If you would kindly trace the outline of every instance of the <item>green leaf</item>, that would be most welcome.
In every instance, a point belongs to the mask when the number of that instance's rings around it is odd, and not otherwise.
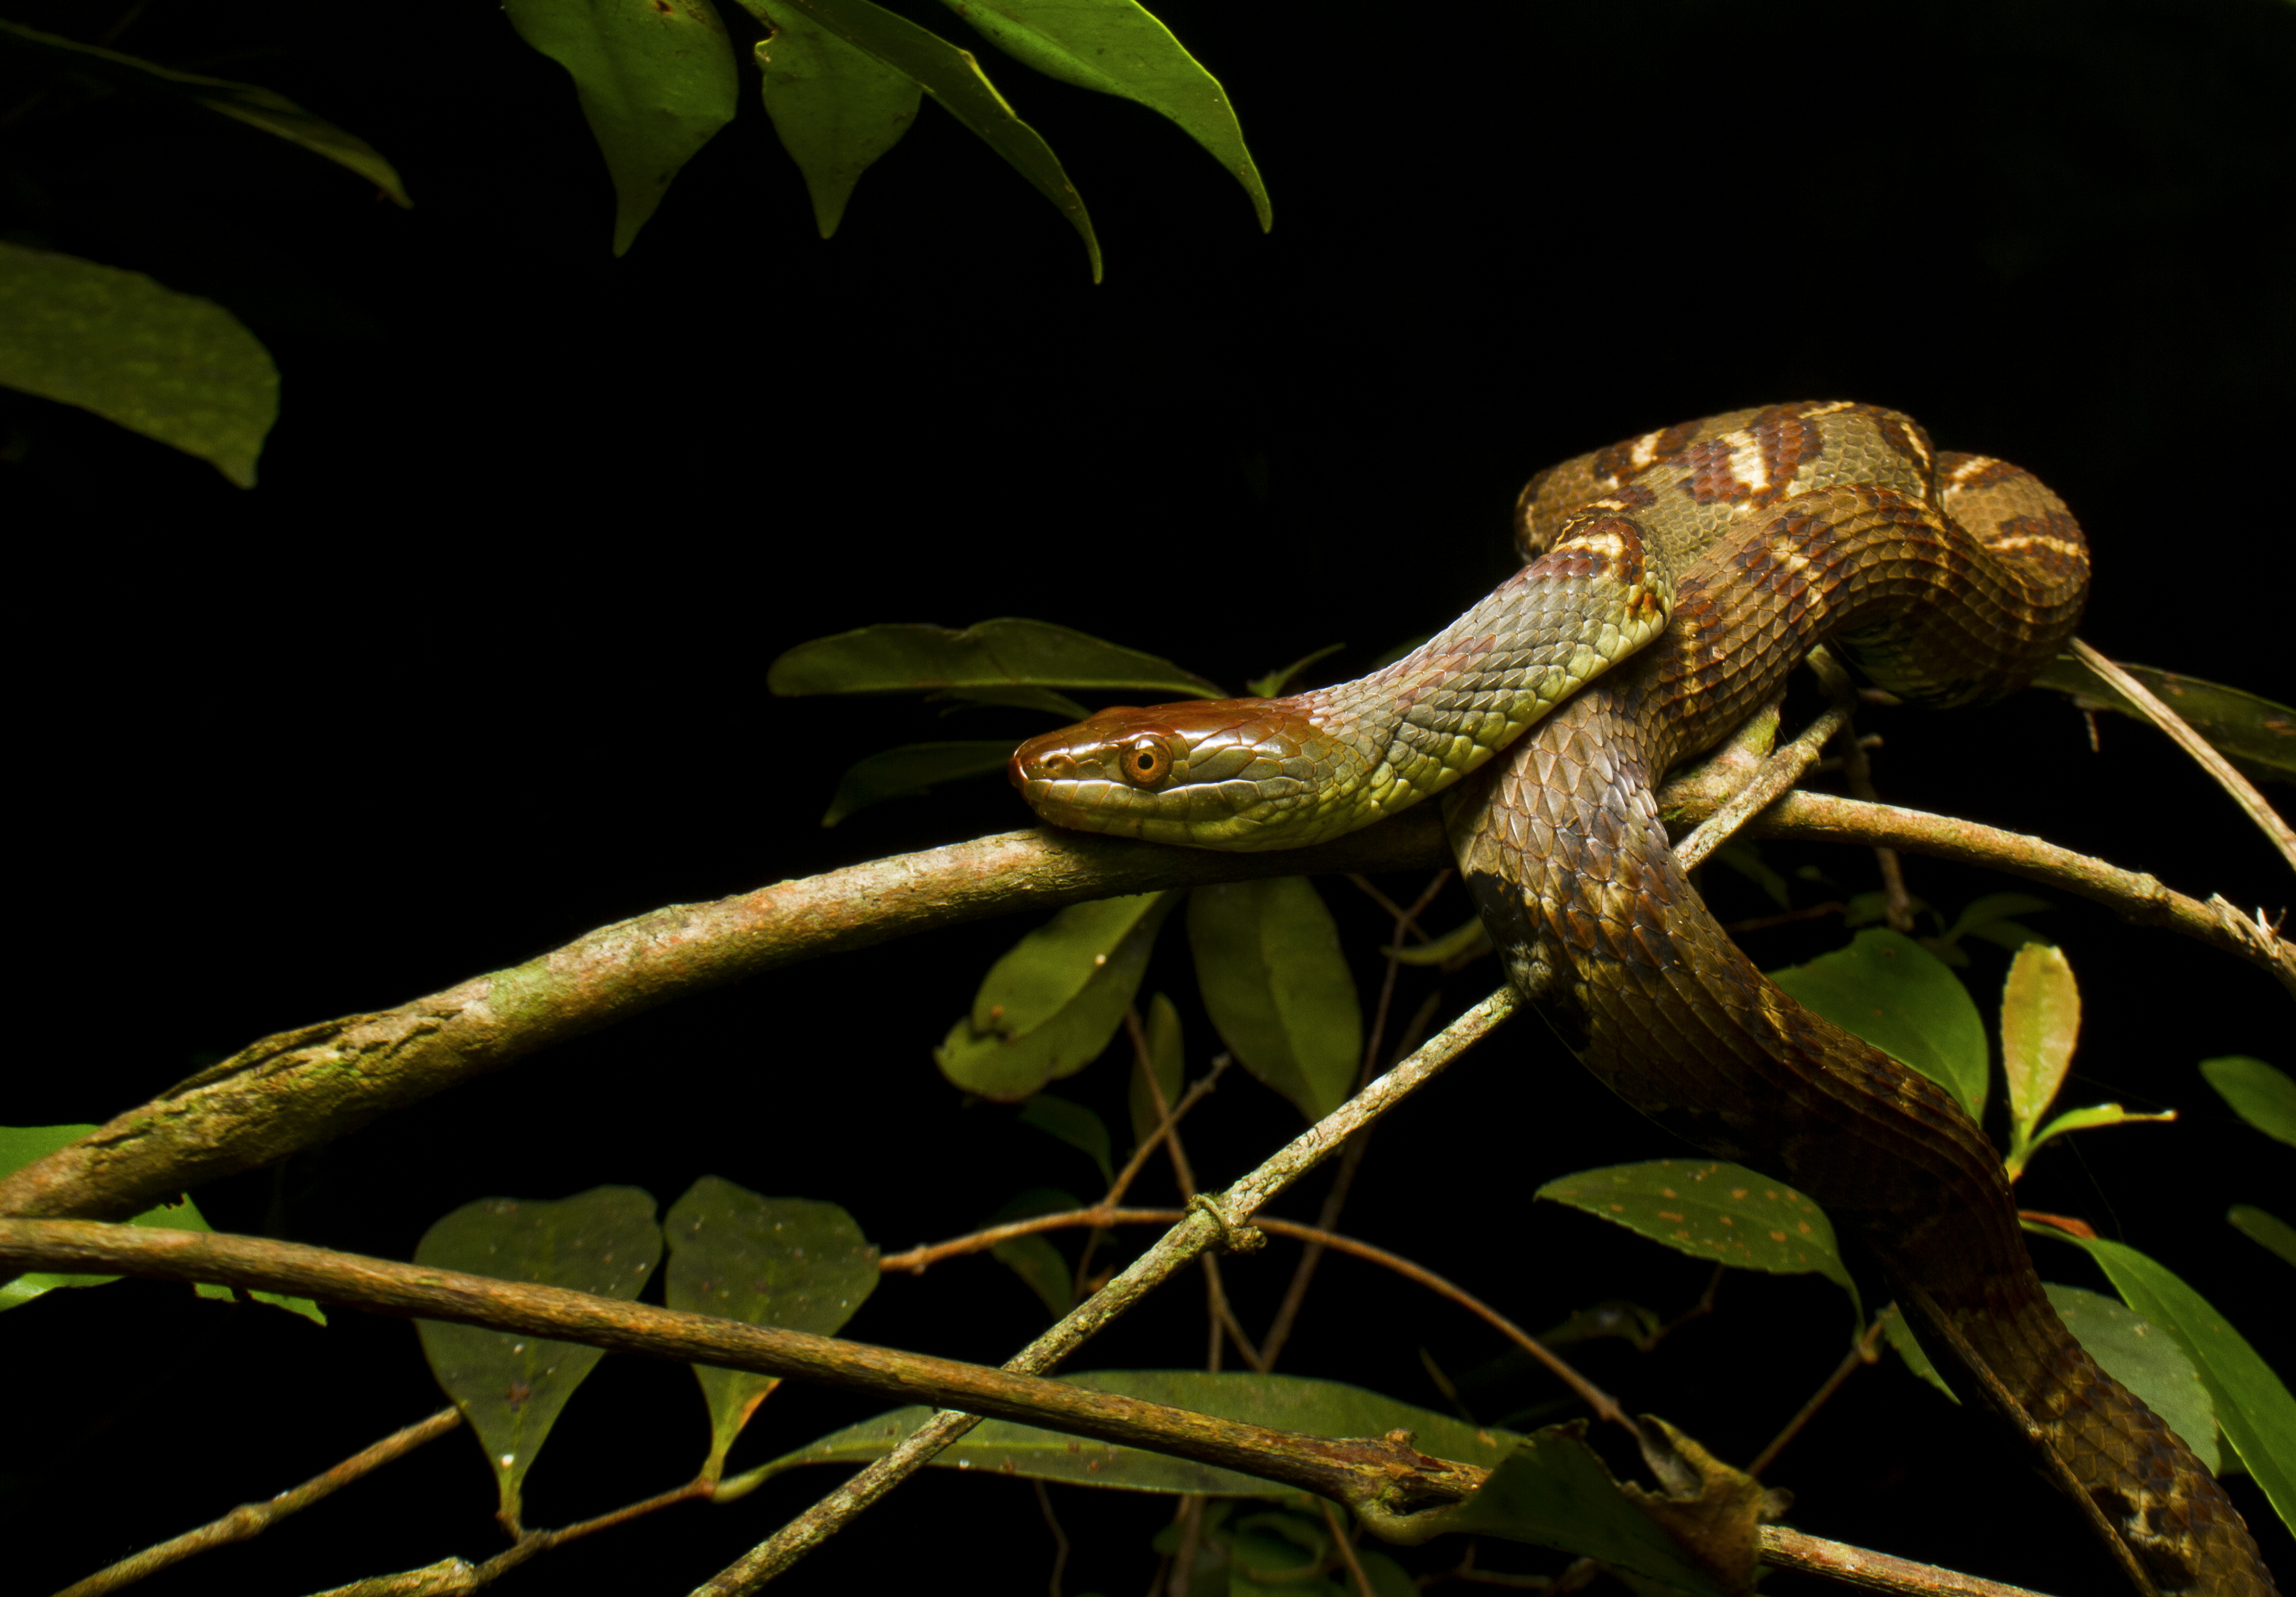
[[[864,0],[779,0],[780,4],[801,11],[827,31],[912,78],[964,125],[1001,155],[1068,218],[1086,244],[1095,283],[1102,279],[1100,250],[1086,208],[1048,144],[1013,111],[983,72],[973,55],[906,19]]]
[[[1105,1125],[1098,1114],[1087,1107],[1045,1092],[1030,1096],[1021,1104],[1017,1119],[1085,1153],[1097,1167],[1104,1184],[1113,1184],[1114,1174],[1111,1159],[1111,1139]]]
[[[1185,1078],[1181,1021],[1176,1008],[1168,995],[1159,992],[1151,999],[1144,1022],[1149,1060],[1167,1110],[1177,1106]],[[1135,1149],[1147,1141],[1161,1123],[1145,1072],[1136,1065],[1130,1076],[1128,1106]]]
[[[1189,897],[1188,931],[1202,1000],[1220,1036],[1244,1069],[1292,1102],[1313,1123],[1346,1101],[1357,1075],[1363,1046],[1360,1003],[1330,913],[1310,882],[1299,876],[1197,887]]]
[[[2296,1229],[2267,1212],[2252,1206],[2236,1204],[2228,1211],[2226,1218],[2229,1224],[2292,1265],[2296,1265]]]
[[[1004,707],[1040,710],[1070,721],[1083,720],[1089,713],[1084,705],[1051,689],[1034,686],[990,685],[939,690],[927,694],[927,702],[945,705],[939,713],[944,717],[974,708]]]
[[[1982,935],[1987,929],[2017,915],[2049,910],[2054,907],[2050,902],[2025,893],[2005,892],[1981,896],[1965,906],[1941,940],[1951,944],[1967,936]]]
[[[699,1178],[670,1209],[665,1227],[669,1257],[665,1274],[665,1301],[673,1309],[826,1336],[835,1334],[873,1291],[879,1280],[876,1254],[849,1215],[836,1204],[800,1199],[768,1199],[715,1175]],[[693,1366],[712,1419],[712,1446],[701,1474],[717,1479],[727,1451],[754,1412],[779,1382],[776,1377],[697,1364]]]
[[[2259,781],[2296,782],[2296,710],[2261,696],[2147,666],[2117,662],[2247,774]],[[2062,654],[2035,678],[2033,685],[2070,694],[2082,708],[2108,709],[2148,723],[2151,718],[2094,674],[2087,665],[2070,654]]]
[[[723,23],[709,0],[503,0],[512,24],[528,45],[565,69],[573,80],[581,109],[607,165],[617,198],[612,253],[622,256],[655,210],[677,171],[735,114],[735,63]]]
[[[1857,1306],[1857,1290],[1843,1262],[1830,1220],[1815,1202],[1790,1187],[1735,1164],[1667,1159],[1590,1169],[1547,1182],[1533,1196],[1562,1202],[1690,1255],[1734,1266],[1780,1274],[1817,1273],[1841,1286]]]
[[[209,300],[173,291],[144,275],[72,257],[0,242],[0,384],[90,411],[106,420],[208,462],[240,487],[254,487],[257,460],[278,410],[278,373],[265,347],[230,313]]]
[[[923,624],[883,624],[799,643],[777,658],[767,672],[767,686],[775,696],[916,692],[1022,684],[1094,691],[1132,691],[1193,697],[1218,697],[1218,687],[1164,660],[1054,624],[1013,617],[983,621],[962,631]]]
[[[1758,848],[1751,842],[1734,840],[1720,846],[1711,856],[1714,863],[1723,865],[1757,885],[1774,904],[1782,910],[1790,907],[1790,889],[1785,879],[1761,859]]]
[[[2209,1084],[2243,1119],[2257,1130],[2286,1144],[2296,1145],[2296,1083],[2285,1073],[2262,1061],[2248,1056],[2226,1056],[2201,1061],[2200,1070]]]
[[[2079,1028],[2081,1000],[2068,962],[2059,948],[2035,944],[2021,947],[2013,959],[2005,984],[2001,1017],[2003,1058],[2012,1111],[2012,1144],[2006,1165],[2012,1182],[2021,1174],[2035,1142],[2031,1132],[2057,1093],[2069,1069]]]
[[[2219,1471],[2217,1417],[2210,1394],[2191,1361],[2175,1339],[2118,1301],[2081,1289],[2044,1282],[2045,1294],[2078,1341],[2106,1372],[2139,1398],[2190,1447],[2212,1475]]]
[[[660,1256],[663,1244],[651,1195],[633,1187],[606,1185],[554,1202],[488,1198],[464,1205],[435,1222],[416,1246],[416,1265],[568,1289],[627,1301],[635,1299]],[[521,1480],[567,1402],[603,1354],[594,1347],[461,1324],[419,1320],[416,1327],[435,1379],[461,1411],[495,1470],[504,1525],[519,1524]]]
[[[1930,1383],[1951,1401],[1958,1404],[1960,1400],[1935,1368],[1897,1304],[1891,1302],[1877,1314],[1876,1318],[1882,1325],[1886,1339],[1911,1372]]]
[[[2081,1247],[2095,1259],[2128,1306],[2172,1338],[2194,1366],[2211,1399],[2219,1428],[2284,1525],[2296,1530],[2296,1398],[2254,1349],[2204,1298],[2169,1270],[2134,1248],[2102,1238],[2079,1238],[2050,1227],[2028,1224],[2027,1229]]]
[[[1487,1467],[1497,1465],[1518,1437],[1339,1382],[1278,1374],[1155,1370],[1092,1372],[1062,1378],[1084,1390],[1111,1392],[1224,1419],[1328,1437],[1379,1437],[1398,1429],[1412,1430],[1417,1449],[1432,1455]],[[1192,1461],[1076,1437],[1012,1421],[986,1421],[932,1461],[939,1467],[987,1470],[1062,1482],[1145,1492],[1290,1497],[1294,1489]],[[808,1463],[854,1464],[872,1460],[889,1451],[931,1413],[925,1407],[900,1409],[832,1434],[762,1467],[761,1478]]]
[[[1006,1102],[1028,1097],[1049,1081],[1074,1074],[1105,1050],[1134,998],[1157,932],[1177,900],[1177,894],[1146,894],[1072,905],[1026,937],[992,966],[977,994],[972,1014],[955,1022],[934,1056],[948,1080],[968,1092]]]
[[[1344,643],[1333,643],[1315,651],[1285,667],[1248,682],[1245,690],[1253,697],[1270,698],[1279,695],[1284,687],[1309,666],[1345,648]],[[971,0],[945,0],[961,8]]]
[[[820,825],[832,828],[855,813],[888,799],[924,794],[940,783],[1003,772],[1015,748],[1010,740],[933,741],[900,746],[865,758],[845,770]]]
[[[2156,1113],[2139,1113],[2127,1110],[2118,1103],[2107,1103],[2068,1110],[2053,1119],[2033,1137],[2025,1151],[2029,1157],[2031,1151],[2061,1134],[2084,1129],[2149,1122],[2171,1123],[2177,1118],[2175,1110]],[[2021,1171],[2024,1161],[2013,1158],[2008,1167],[2013,1181]]]
[[[1938,958],[1912,939],[1885,927],[1859,931],[1849,946],[1800,966],[1768,973],[1778,986],[1808,1008],[1949,1090],[1973,1120],[1981,1119],[1988,1069],[1984,1023],[1963,984]]]
[[[1420,946],[1411,945],[1391,951],[1391,957],[1400,963],[1410,966],[1440,966],[1452,970],[1493,951],[1494,947],[1486,927],[1479,916]]]
[[[366,143],[263,86],[174,70],[144,60],[0,20],[0,52],[42,59],[51,69],[95,78],[127,90],[208,111],[292,143],[370,181],[403,209],[412,204],[391,165]]]
[[[1008,1269],[1036,1294],[1054,1320],[1063,1316],[1074,1305],[1074,1278],[1066,1259],[1045,1234],[1030,1234],[1003,1241],[991,1248],[989,1256]],[[1070,1192],[1041,1186],[1020,1193],[981,1223],[980,1230],[1048,1214],[1068,1213],[1087,1207]]]
[[[799,6],[770,4],[770,0],[742,0],[746,8],[772,31],[754,50],[763,74],[763,101],[783,146],[798,165],[808,186],[821,238],[832,237],[861,175],[902,137],[914,121],[923,92],[916,80],[831,32]]]

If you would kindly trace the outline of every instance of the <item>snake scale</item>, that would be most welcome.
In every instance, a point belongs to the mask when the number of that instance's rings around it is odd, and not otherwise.
[[[1514,985],[1596,1076],[1644,1114],[1708,1151],[1789,1181],[1864,1235],[1937,1352],[2056,1457],[2161,1592],[2264,1597],[2277,1592],[2239,1514],[2192,1451],[2077,1345],[2040,1290],[1998,1155],[1945,1090],[1800,1006],[1764,978],[1725,935],[1676,863],[1652,792],[1670,766],[1716,743],[1776,694],[1815,643],[1826,640],[1878,684],[1913,701],[1951,706],[2021,688],[2072,633],[2087,591],[2087,545],[2063,504],[2028,472],[1988,457],[1937,453],[1916,423],[1886,409],[1835,401],[1737,411],[1627,440],[1541,472],[1523,491],[1516,520],[1524,568],[1413,655],[1359,680],[1287,698],[1113,708],[1021,747],[1011,775],[1040,817],[1060,825],[1189,846],[1251,849],[1302,846],[1361,826],[1441,790],[1454,851]]]

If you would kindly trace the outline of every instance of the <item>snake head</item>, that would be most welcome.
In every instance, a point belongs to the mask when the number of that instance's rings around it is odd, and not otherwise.
[[[1111,707],[1075,725],[1029,741],[1008,761],[1008,776],[1039,817],[1054,825],[1181,845],[1243,850],[1300,846],[1349,827],[1330,825],[1333,798],[1353,791],[1345,772],[1364,762],[1295,700],[1252,699],[1185,702],[1151,708]]]

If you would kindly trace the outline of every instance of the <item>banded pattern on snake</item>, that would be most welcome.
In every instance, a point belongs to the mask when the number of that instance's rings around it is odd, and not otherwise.
[[[1791,1182],[1866,1238],[1937,1353],[1965,1377],[2054,1452],[2162,1593],[2272,1597],[2277,1591],[2235,1509],[2187,1447],[2079,1347],[2040,1291],[1998,1156],[1946,1091],[1804,1009],[1764,979],[1728,939],[1678,868],[1652,795],[1670,765],[1713,745],[1774,696],[1816,643],[1829,641],[1882,687],[1925,704],[1970,703],[2021,688],[2072,633],[2087,589],[2087,545],[2066,507],[2027,472],[1988,457],[1936,453],[1920,427],[1895,412],[1836,401],[1735,412],[1633,438],[1541,472],[1517,506],[1523,569],[1413,655],[1362,680],[1292,697],[1112,709],[1022,746],[1011,774],[1040,816],[1062,825],[1192,846],[1251,849],[1301,846],[1360,826],[1441,790],[1455,853],[1515,986],[1589,1068],[1634,1107],[1700,1147]]]

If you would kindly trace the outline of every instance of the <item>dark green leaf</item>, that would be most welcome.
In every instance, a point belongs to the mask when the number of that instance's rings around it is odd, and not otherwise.
[[[1101,281],[1100,250],[1085,206],[1047,143],[1013,111],[984,74],[972,54],[895,13],[863,0],[777,0],[777,4],[800,10],[826,30],[912,78],[964,126],[1002,156],[1067,217],[1086,245],[1094,282]]]
[[[1062,1316],[1074,1306],[1074,1280],[1068,1263],[1052,1241],[1044,1234],[1029,1234],[1000,1241],[990,1249],[990,1257],[1008,1269],[1039,1298],[1054,1319]],[[1086,1207],[1076,1196],[1063,1190],[1039,1186],[1017,1194],[981,1223],[982,1230],[1043,1215],[1069,1213]]]
[[[1286,1375],[1188,1371],[1098,1372],[1063,1378],[1068,1385],[1119,1394],[1220,1418],[1322,1437],[1380,1437],[1398,1428],[1411,1430],[1420,1452],[1487,1467],[1497,1464],[1518,1438],[1341,1383]],[[1292,1489],[1195,1462],[1090,1441],[1009,1421],[988,1421],[934,1459],[935,1464],[1138,1491],[1284,1497]],[[931,1412],[917,1407],[899,1410],[832,1434],[763,1467],[762,1476],[808,1463],[857,1463],[882,1455]]]
[[[1021,684],[1093,691],[1134,691],[1187,697],[1218,697],[1219,689],[1162,659],[1049,623],[1013,618],[986,620],[963,631],[923,624],[881,624],[800,643],[781,655],[768,669],[767,686],[775,696],[918,692]]]
[[[1983,930],[2013,916],[2049,910],[2054,907],[2049,902],[2024,893],[2005,892],[1981,896],[1964,907],[1943,939],[1952,943],[1965,936],[1980,935]]]
[[[1973,1119],[1980,1119],[1987,1090],[1988,1051],[1984,1025],[1964,987],[1942,962],[1916,942],[1888,928],[1861,930],[1849,946],[1800,966],[1768,973],[1776,984],[1806,1006],[1947,1088]]]
[[[2296,1265],[2296,1229],[2267,1212],[2252,1206],[2236,1204],[2226,1213],[2229,1224],[2292,1265]]]
[[[664,1298],[672,1309],[827,1336],[835,1334],[873,1290],[879,1278],[874,1251],[846,1210],[832,1203],[799,1199],[768,1199],[716,1176],[702,1176],[668,1212],[665,1231],[669,1251]],[[756,1409],[778,1383],[777,1378],[710,1366],[694,1365],[712,1422],[713,1442],[703,1474],[715,1479],[730,1446]]]
[[[2073,1336],[2103,1369],[2139,1398],[2186,1444],[2212,1474],[2218,1471],[2218,1426],[2211,1398],[2196,1369],[2175,1339],[2120,1303],[2092,1291],[2046,1282],[2043,1290]]]
[[[1422,946],[1406,946],[1391,953],[1398,963],[1414,966],[1437,965],[1453,970],[1492,951],[1494,947],[1486,927],[1479,916]]]
[[[240,487],[255,486],[257,460],[278,409],[278,375],[267,350],[231,313],[210,301],[170,291],[147,276],[72,257],[0,242],[0,384],[85,409],[120,426],[207,461]]]
[[[1927,1381],[1950,1400],[1958,1404],[1958,1397],[1937,1371],[1897,1305],[1893,1302],[1884,1306],[1875,1318],[1882,1324],[1886,1339],[1911,1372]]]
[[[1144,1023],[1150,1061],[1155,1074],[1155,1083],[1167,1110],[1177,1107],[1185,1084],[1185,1060],[1180,1017],[1168,996],[1158,992],[1150,1002]],[[1146,1074],[1136,1065],[1130,1076],[1128,1106],[1135,1148],[1146,1142],[1161,1122]]]
[[[2117,662],[2253,780],[2296,782],[2296,710],[2254,694],[2147,666]],[[2071,695],[2083,708],[2107,709],[2149,723],[2149,718],[2071,654],[2062,654],[2037,676],[2033,684]]]
[[[947,4],[1007,53],[1051,77],[1088,89],[1132,100],[1173,120],[1235,176],[1250,195],[1263,230],[1272,227],[1270,203],[1223,88],[1159,20],[1131,0],[944,0]]]
[[[2205,1079],[2242,1118],[2256,1129],[2284,1143],[2296,1145],[2296,1081],[2272,1065],[2250,1056],[2226,1056],[2202,1061],[2200,1069]]]
[[[1992,943],[2013,952],[2030,943],[2046,941],[2041,936],[2021,921],[2013,919],[1997,919],[1972,928],[1967,934],[1972,938]]]
[[[1191,893],[1187,929],[1202,999],[1218,1032],[1240,1064],[1292,1102],[1312,1123],[1346,1102],[1357,1071],[1363,1044],[1360,1004],[1330,913],[1307,878],[1285,877],[1201,887]]]
[[[1041,710],[1068,721],[1080,721],[1090,713],[1084,705],[1052,689],[1032,686],[989,685],[940,690],[926,695],[928,702],[946,705],[939,711],[944,717],[973,708],[1004,707]]]
[[[2082,1248],[2095,1259],[2128,1306],[2172,1338],[2195,1367],[2211,1398],[2219,1428],[2285,1525],[2296,1529],[2296,1398],[2246,1340],[2209,1303],[2171,1271],[2134,1248],[2104,1239],[2075,1237],[2053,1227],[2027,1228]]]
[[[573,79],[581,108],[608,168],[618,197],[612,253],[623,255],[655,209],[678,170],[735,114],[735,64],[723,23],[709,0],[504,0],[510,21],[528,45],[564,68]]]
[[[1010,740],[934,741],[900,746],[864,758],[844,771],[830,805],[820,821],[824,828],[832,827],[853,814],[887,799],[924,794],[939,783],[1002,773],[1015,747]]]
[[[934,1055],[946,1077],[963,1089],[1005,1102],[1029,1097],[1050,1080],[1073,1074],[1101,1054],[1115,1034],[1137,989],[1155,935],[1177,899],[1174,894],[1146,894],[1070,906],[1021,941],[992,967],[977,995],[972,1013],[954,1026]]]
[[[1285,667],[1248,682],[1245,690],[1253,697],[1268,698],[1278,696],[1289,684],[1309,666],[1336,652],[1346,646],[1342,643],[1333,643],[1315,651]]]
[[[919,109],[922,91],[915,80],[827,30],[802,8],[760,0],[742,0],[742,4],[773,31],[754,52],[764,76],[763,102],[783,147],[797,163],[808,186],[821,238],[832,237],[861,175],[906,133]]]
[[[0,20],[0,51],[42,59],[52,69],[100,79],[120,88],[209,111],[293,143],[370,181],[404,209],[412,204],[391,165],[365,142],[262,86],[174,70],[141,59],[38,31],[11,21]]]
[[[1780,1274],[1817,1273],[1840,1284],[1857,1305],[1858,1293],[1841,1257],[1830,1220],[1815,1202],[1790,1187],[1732,1163],[1669,1159],[1590,1169],[1548,1182],[1534,1196],[1564,1203],[1693,1256],[1735,1266]]]
[[[1114,1183],[1111,1136],[1100,1116],[1087,1107],[1047,1093],[1037,1093],[1023,1102],[1019,1112],[1019,1120],[1085,1153],[1095,1162],[1106,1185]]]
[[[454,1210],[433,1224],[416,1247],[417,1265],[573,1290],[627,1301],[635,1298],[661,1256],[662,1238],[650,1195],[636,1188],[607,1186],[554,1202],[485,1198]],[[518,1524],[521,1482],[570,1396],[603,1355],[595,1347],[461,1324],[422,1320],[416,1326],[434,1376],[466,1419],[496,1473],[504,1523]]]
[[[1756,884],[1779,909],[1790,907],[1790,889],[1785,879],[1762,861],[1758,848],[1751,842],[1734,840],[1725,844],[1715,851],[1712,856],[1713,863],[1723,865]]]

